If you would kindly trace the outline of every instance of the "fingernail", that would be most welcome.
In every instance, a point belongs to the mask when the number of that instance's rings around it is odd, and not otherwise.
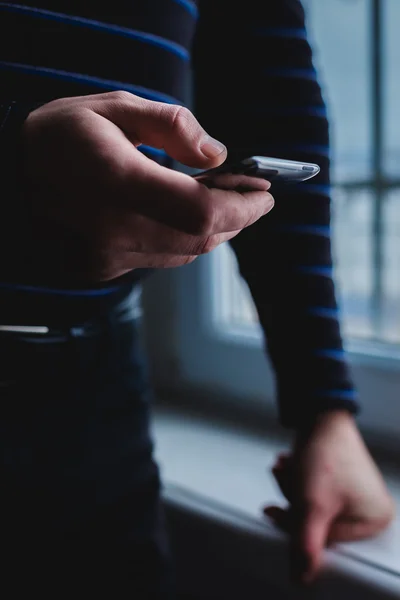
[[[266,213],[270,212],[273,208],[275,204],[275,201],[273,197],[271,195],[268,201]]]
[[[203,140],[200,147],[203,154],[208,158],[215,158],[221,154],[226,151],[226,146],[217,140],[207,135]]]

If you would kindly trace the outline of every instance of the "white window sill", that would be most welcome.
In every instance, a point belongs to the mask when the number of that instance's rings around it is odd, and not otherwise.
[[[229,524],[234,530],[247,534],[246,539],[263,540],[266,558],[260,564],[260,577],[274,580],[273,584],[275,588],[285,589],[285,598],[299,597],[285,580],[286,566],[286,537],[261,515],[261,507],[266,504],[284,501],[269,471],[277,453],[288,446],[283,439],[265,439],[227,425],[223,425],[185,414],[175,409],[157,408],[154,423],[154,431],[156,442],[156,456],[161,467],[165,488],[165,498],[167,503],[188,513],[195,513],[210,522]],[[334,550],[326,551],[324,572],[313,590],[313,597],[328,599],[338,598],[338,594],[354,599],[359,592],[361,598],[400,598],[400,521],[398,517],[394,524],[383,534],[372,540],[338,545]],[[400,473],[385,473],[388,484],[400,507]]]

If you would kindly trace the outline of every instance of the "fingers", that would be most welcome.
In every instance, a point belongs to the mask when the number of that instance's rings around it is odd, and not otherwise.
[[[135,268],[171,268],[188,264],[193,261],[201,254],[207,253],[215,248],[220,244],[237,235],[239,232],[230,232],[226,234],[219,234],[206,239],[195,238],[167,228],[148,219],[143,218],[141,222],[134,218],[134,225],[130,227],[129,222],[124,224],[124,229],[118,236],[114,227],[114,237],[101,236],[102,240],[101,246],[96,253],[96,264],[91,264],[91,272],[96,274],[97,279],[106,280],[121,275]]]
[[[195,179],[209,188],[215,188],[229,190],[234,190],[240,192],[259,190],[268,190],[270,187],[270,182],[263,179],[241,174],[228,174],[230,173],[211,175],[200,175]]]
[[[278,454],[274,468],[278,468],[286,466],[288,463],[293,461],[293,455],[287,452],[282,452]]]
[[[290,535],[290,559],[291,577],[294,582],[301,583],[309,583],[315,578],[321,565],[324,549],[331,538],[333,515],[324,508],[311,507],[301,511],[292,508],[286,509],[274,505],[265,507],[264,514],[272,519],[278,528]]]
[[[112,280],[138,268],[174,268],[186,265],[194,261],[198,256],[180,256],[161,254],[156,254],[130,253],[128,256],[126,252],[115,252],[115,250],[109,254],[104,253],[96,255],[95,259],[89,263],[88,275],[94,282],[103,282]]]
[[[274,204],[273,198],[267,191],[261,190],[242,193],[217,189],[209,189],[189,176],[160,166],[135,150],[134,158],[126,168],[122,186],[122,199],[124,206],[171,227],[192,235],[207,237],[215,234],[241,230],[253,223],[270,211]],[[264,182],[265,190],[269,187],[268,182]]]
[[[118,249],[126,253],[138,253],[163,255],[186,256],[197,256],[208,253],[224,242],[228,241],[237,235],[240,231],[235,231],[204,237],[185,234],[175,229],[165,226],[145,217],[140,218],[134,217],[131,222],[128,217],[121,226],[121,233],[119,236]],[[114,235],[117,235],[116,230],[114,226]]]
[[[199,256],[210,252],[215,249],[221,244],[228,241],[237,235],[241,231],[235,231],[222,234],[217,234],[207,237],[201,237],[191,236],[153,222],[149,225],[149,229],[158,230],[158,237],[153,238],[147,235],[140,238],[135,237],[135,229],[127,230],[128,237],[124,248],[126,252],[133,252],[152,253],[178,256]]]
[[[328,540],[328,544],[340,543],[350,541],[355,541],[369,538],[379,534],[381,532],[389,525],[392,519],[392,515],[388,515],[384,517],[373,519],[353,519],[346,518],[338,519],[332,523],[329,533]]]
[[[272,519],[280,529],[289,533],[291,537],[290,544],[291,566],[293,581],[306,583],[312,580],[317,573],[322,559],[323,550],[326,544],[331,526],[335,513],[331,504],[323,503],[300,501],[296,492],[296,483],[294,459],[291,454],[283,453],[278,456],[277,461],[272,470],[275,478],[282,492],[290,503],[290,508],[285,510],[276,506],[269,506],[264,509],[264,513]]]
[[[241,192],[208,188],[187,175],[164,168],[147,158],[132,146],[132,152],[125,152],[119,174],[124,205],[146,216],[189,234],[207,237],[216,234],[237,231],[255,222],[273,207],[273,198],[267,191],[271,184],[262,180],[256,180],[249,191]],[[138,144],[142,142],[165,150],[176,159],[189,165],[204,168],[216,166],[222,163],[226,156],[226,149],[212,142],[190,111],[182,107],[149,101],[125,92],[118,92],[93,96],[86,101],[93,111],[114,123]],[[244,182],[246,190],[251,187]]]
[[[309,583],[315,578],[321,565],[324,547],[333,544],[366,539],[379,533],[388,526],[391,518],[377,519],[373,521],[352,519],[346,518],[333,520],[331,515],[325,511],[310,510],[308,516],[302,520],[297,516],[292,509],[284,509],[274,505],[264,507],[263,513],[270,518],[278,528],[291,536],[290,551],[292,579],[296,582]]]
[[[269,506],[264,509],[264,514],[271,518],[280,529],[290,535],[290,559],[291,577],[294,582],[299,583],[309,583],[314,579],[320,567],[324,549],[327,541],[332,518],[323,510],[311,509],[302,515],[297,514],[292,508],[288,509],[283,509],[277,506]]]
[[[290,509],[284,509],[274,505],[264,507],[263,511],[265,515],[272,519],[279,529],[287,533],[290,533],[291,529]]]
[[[293,515],[294,523],[294,529],[291,541],[291,559],[292,575],[295,581],[307,583],[314,579],[319,569],[322,560],[323,552],[328,537],[333,515],[328,512],[324,507],[319,507],[314,505],[297,515],[295,510]]]
[[[130,253],[169,254],[179,256],[184,255],[198,256],[212,251],[219,245],[235,237],[241,230],[237,230],[206,236],[197,236],[185,233],[174,228],[158,222],[153,219],[131,212],[114,210],[115,206],[105,213],[97,216],[96,225],[97,237],[102,250],[123,252]],[[113,230],[113,237],[109,236],[109,230]]]
[[[279,455],[275,464],[272,470],[275,479],[281,491],[287,500],[291,503],[294,493],[294,466],[293,459],[290,455],[286,454]]]
[[[180,162],[192,167],[201,168],[208,168],[218,166],[226,159],[227,151],[222,143],[210,137],[201,126],[190,110],[181,106],[147,100],[126,92],[123,91],[100,95],[95,105],[95,111],[110,120],[128,134],[130,139],[134,138],[136,144],[143,143],[158,148],[162,148],[172,157]]]

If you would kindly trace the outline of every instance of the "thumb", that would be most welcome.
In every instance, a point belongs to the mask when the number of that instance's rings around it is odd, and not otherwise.
[[[94,107],[94,110],[117,125],[135,145],[146,144],[166,151],[166,153],[176,160],[188,166],[196,168],[210,168],[218,166],[223,163],[227,155],[226,147],[220,142],[209,136],[201,126],[190,110],[185,107],[147,100],[126,92],[118,92],[105,95],[106,99]]]
[[[295,517],[295,525],[293,535],[291,542],[291,563],[293,576],[296,581],[307,583],[314,579],[318,571],[321,564],[323,552],[328,536],[331,523],[333,516],[322,508],[311,507],[303,514]]]

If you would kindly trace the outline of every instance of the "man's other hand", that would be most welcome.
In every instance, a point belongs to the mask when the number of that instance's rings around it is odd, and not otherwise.
[[[308,432],[298,436],[293,452],[289,455],[280,455],[272,471],[282,492],[290,503],[286,510],[276,506],[265,507],[265,512],[282,529],[289,533],[291,540],[291,566],[293,579],[298,582],[308,583],[314,579],[321,564],[324,546],[336,543],[363,539],[377,534],[387,527],[395,515],[394,503],[389,494],[383,479],[363,441],[352,416],[343,410],[321,414],[315,424]]]

